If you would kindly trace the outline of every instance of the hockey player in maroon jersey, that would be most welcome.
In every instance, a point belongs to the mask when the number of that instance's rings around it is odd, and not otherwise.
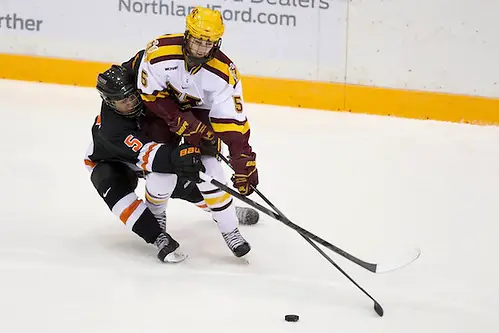
[[[243,195],[250,195],[258,184],[258,172],[256,166],[256,155],[249,143],[250,129],[244,110],[241,79],[236,66],[220,49],[221,39],[224,32],[224,25],[220,11],[197,6],[186,18],[186,28],[184,33],[162,35],[149,42],[142,57],[137,60],[139,66],[137,84],[147,109],[163,119],[172,133],[182,136],[189,143],[201,147],[220,139],[228,146],[231,166],[234,170],[232,181],[235,188]],[[250,245],[242,236],[237,226],[237,220],[233,198],[210,183],[204,182],[197,184],[208,206],[212,211],[213,217],[218,223],[219,229],[226,243],[236,256],[241,257],[250,251]],[[225,178],[223,167],[216,157],[203,154],[201,158],[207,174],[221,181]]]

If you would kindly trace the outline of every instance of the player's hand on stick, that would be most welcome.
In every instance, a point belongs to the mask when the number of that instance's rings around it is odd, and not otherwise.
[[[234,170],[234,174],[231,178],[234,187],[243,195],[247,196],[253,193],[253,189],[258,185],[258,171],[256,167],[256,154],[253,152],[249,154],[242,154],[237,157],[231,157],[230,164]]]
[[[207,126],[197,119],[195,117],[191,112],[184,112],[170,121],[169,122],[170,130],[181,136],[185,138],[187,142],[195,146],[199,146],[202,139],[210,141],[214,139],[214,134]]]
[[[182,144],[174,149],[172,153],[171,160],[174,167],[175,172],[180,178],[184,178],[196,182],[200,182],[199,176],[199,172],[205,172],[206,170],[201,161],[201,152],[199,148],[188,144]]]

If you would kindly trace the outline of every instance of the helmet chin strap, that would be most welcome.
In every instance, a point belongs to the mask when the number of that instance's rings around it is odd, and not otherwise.
[[[186,60],[188,68],[191,69],[195,67],[197,67],[203,64],[208,61],[204,58],[205,57],[201,58],[189,55],[186,55]]]
[[[189,70],[196,67],[200,66],[214,58],[215,54],[221,46],[222,39],[220,38],[214,45],[208,54],[204,57],[198,57],[191,55],[189,49],[187,40],[189,36],[187,30],[184,35],[184,39],[182,47],[186,63]]]

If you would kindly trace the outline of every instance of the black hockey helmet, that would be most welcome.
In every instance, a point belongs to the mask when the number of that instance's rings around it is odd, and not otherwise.
[[[127,117],[135,117],[139,115],[143,109],[142,102],[139,91],[138,91],[133,74],[129,73],[123,66],[113,65],[108,70],[98,75],[96,87],[103,101],[116,112],[121,115]]]

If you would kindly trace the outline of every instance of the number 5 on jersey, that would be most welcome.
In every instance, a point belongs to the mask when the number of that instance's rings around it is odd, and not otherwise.
[[[143,146],[142,142],[130,134],[131,135],[128,135],[124,142],[128,147],[133,148],[131,149],[135,152],[138,152]]]
[[[237,113],[241,113],[243,112],[243,108],[242,99],[240,96],[233,96],[234,103],[235,105],[235,109]]]

